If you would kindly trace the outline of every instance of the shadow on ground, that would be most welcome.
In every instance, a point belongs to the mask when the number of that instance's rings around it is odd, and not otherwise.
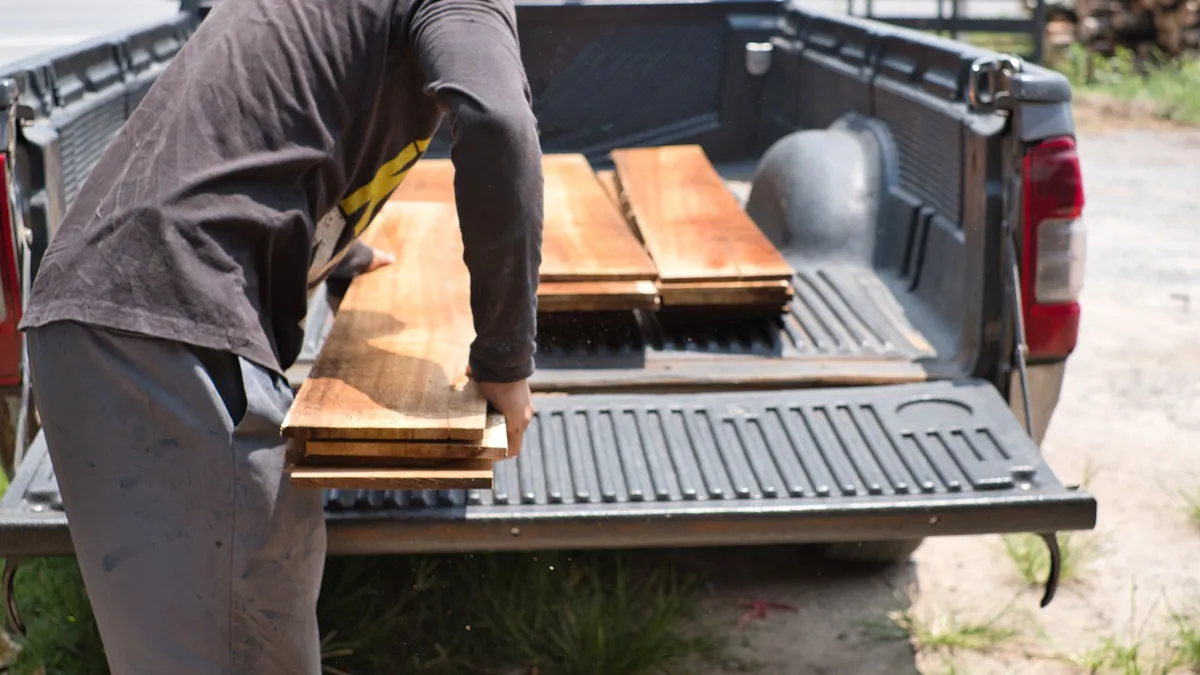
[[[730,644],[728,663],[698,663],[690,672],[702,675],[750,671],[760,675],[885,675],[918,674],[913,650],[905,634],[896,629],[888,614],[907,610],[917,589],[916,564],[873,565],[827,560],[816,546],[776,546],[725,549],[675,550],[659,554],[679,569],[694,570],[706,579],[702,607],[704,624]],[[769,602],[764,615],[754,616],[753,601]]]

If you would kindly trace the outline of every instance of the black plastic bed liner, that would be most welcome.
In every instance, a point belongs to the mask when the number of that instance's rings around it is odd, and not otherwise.
[[[539,316],[537,369],[531,383],[535,391],[580,393],[607,392],[756,389],[798,386],[889,384],[929,380],[924,364],[939,356],[926,338],[911,324],[898,300],[876,271],[860,265],[800,265],[793,279],[795,296],[786,313],[773,317],[720,316],[711,312],[679,311],[554,314]],[[332,326],[332,315],[320,289],[310,301],[306,339],[297,364],[288,373],[294,386],[300,386]]]
[[[588,547],[694,546],[913,539],[929,536],[1092,529],[1097,505],[1091,496],[1060,484],[992,386],[979,380],[854,388],[793,390],[731,394],[542,396],[521,456],[498,464],[494,491],[325,491],[330,553],[351,554]],[[70,554],[67,524],[43,438],[39,436],[0,507],[0,557]]]

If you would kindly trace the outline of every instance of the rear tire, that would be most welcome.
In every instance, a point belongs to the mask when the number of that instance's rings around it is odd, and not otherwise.
[[[914,540],[879,541],[869,542],[839,542],[826,544],[821,547],[822,555],[829,560],[859,563],[878,564],[905,564],[922,544],[924,539]]]

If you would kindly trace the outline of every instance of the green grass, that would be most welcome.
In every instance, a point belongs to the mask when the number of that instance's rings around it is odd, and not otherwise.
[[[1191,488],[1193,489],[1181,491],[1180,496],[1183,501],[1187,516],[1194,525],[1200,526],[1200,488]]]
[[[1160,631],[1148,636],[1145,629],[1150,617],[1150,612],[1138,623],[1134,593],[1131,588],[1130,602],[1131,606],[1129,625],[1126,635],[1102,636],[1097,645],[1084,653],[1061,658],[1089,675],[1182,675],[1186,673],[1200,673],[1200,623],[1196,622],[1197,613],[1172,613],[1170,630],[1165,633]]]
[[[914,612],[911,607],[889,613],[887,621],[868,622],[863,627],[865,636],[871,639],[888,641],[903,640],[909,642],[915,652],[931,658],[939,673],[956,674],[962,672],[954,659],[967,653],[990,654],[1018,643],[1025,637],[1024,633],[1012,619],[1010,604],[989,618],[982,620],[967,620],[955,613],[942,613],[928,620]]]
[[[27,632],[27,639],[17,640],[20,647],[12,668],[13,675],[33,675],[38,672],[47,675],[105,675],[109,672],[103,656],[103,649],[78,568],[73,558],[47,558],[30,561],[19,568],[14,584],[14,592]]]
[[[1029,585],[1044,585],[1049,573],[1050,559],[1049,552],[1045,543],[1040,536],[1028,534],[1004,535],[1003,542],[1006,551],[1022,580]],[[1079,581],[1086,575],[1088,566],[1098,555],[1099,549],[1097,539],[1088,533],[1076,532],[1067,532],[1057,534],[1061,557],[1060,583],[1064,584]]]
[[[1171,675],[1177,671],[1174,659],[1164,645],[1154,645],[1142,640],[1130,641],[1114,637],[1104,637],[1099,646],[1084,654],[1068,659],[1070,663],[1089,675]]]
[[[969,44],[996,52],[1014,54],[1027,58],[1032,56],[1034,44],[1031,35],[1020,33],[972,32],[960,32],[958,39]]]
[[[323,638],[323,662],[328,675],[390,673],[455,674],[529,673],[535,666],[539,675],[629,675],[670,673],[690,654],[721,658],[723,644],[709,637],[695,620],[697,585],[668,567],[650,565],[627,553],[591,552],[580,554],[561,553],[335,558],[328,560],[318,612]],[[17,573],[17,597],[29,631],[12,672],[30,675],[43,666],[46,674],[99,675],[107,673],[100,641],[75,563],[72,559],[36,560]]]
[[[1196,673],[1200,672],[1200,619],[1194,614],[1177,614],[1173,617],[1174,629],[1171,645],[1175,652],[1175,661],[1179,667],[1186,669],[1186,672]]]
[[[1120,50],[1112,57],[1090,54],[1080,46],[1073,46],[1059,63],[1051,64],[1065,74],[1078,92],[1103,95],[1119,101],[1144,102],[1158,118],[1191,125],[1200,123],[1200,59],[1188,56],[1174,61],[1152,59],[1141,65],[1129,50]]]
[[[898,629],[907,635],[918,652],[928,651],[948,656],[962,652],[989,653],[1017,639],[1022,634],[1018,629],[1002,624],[999,615],[985,621],[975,621],[965,620],[953,613],[939,615],[928,621],[919,617],[909,609],[896,612],[890,617]]]

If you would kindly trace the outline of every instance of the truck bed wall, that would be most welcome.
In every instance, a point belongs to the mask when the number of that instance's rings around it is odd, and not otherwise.
[[[0,69],[0,77],[16,78],[21,92],[21,103],[32,107],[37,119],[24,127],[18,149],[19,182],[26,205],[27,222],[34,235],[34,271],[37,267],[42,253],[65,212],[103,152],[160,73],[194,30],[198,20],[192,15],[181,13],[172,21],[108,37],[99,38],[34,57]]]
[[[880,194],[874,231],[873,265],[918,327],[933,342],[950,373],[990,376],[999,364],[1003,290],[1001,286],[1001,209],[1002,155],[1010,142],[1002,115],[973,113],[967,103],[967,78],[972,61],[995,54],[969,45],[879,23],[791,8],[787,11],[783,37],[776,40],[773,68],[764,87],[759,144],[769,143],[797,129],[824,129],[849,119],[879,131]]]

